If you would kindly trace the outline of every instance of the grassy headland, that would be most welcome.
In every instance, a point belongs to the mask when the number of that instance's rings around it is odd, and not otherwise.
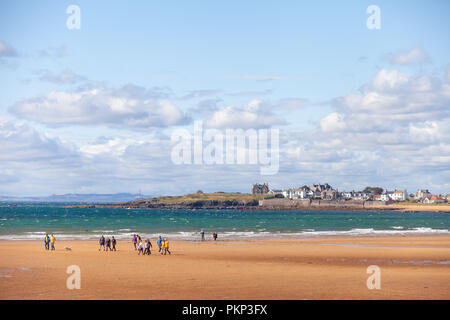
[[[269,195],[256,195],[237,193],[225,193],[223,192],[207,193],[198,192],[180,196],[162,196],[153,198],[107,204],[80,205],[76,207],[85,207],[108,208],[114,207],[119,208],[141,208],[194,209],[198,208],[207,209],[226,209],[249,208],[257,208],[260,200],[265,198]]]

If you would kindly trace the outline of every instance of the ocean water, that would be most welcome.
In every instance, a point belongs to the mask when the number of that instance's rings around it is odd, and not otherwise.
[[[52,233],[59,239],[96,239],[101,235],[113,235],[119,239],[128,239],[135,233],[152,238],[162,235],[174,239],[199,240],[202,228],[209,238],[211,232],[218,232],[220,239],[238,240],[243,239],[266,239],[344,235],[367,235],[450,234],[450,213],[430,213],[420,212],[412,213],[364,211],[311,211],[223,210],[166,210],[152,209],[66,208],[70,204],[52,203],[19,203],[15,205],[0,203],[0,240],[13,240],[42,239],[46,232]]]

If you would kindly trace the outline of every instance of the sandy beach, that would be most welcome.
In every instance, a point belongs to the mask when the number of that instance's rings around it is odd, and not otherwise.
[[[437,213],[442,212],[450,212],[450,205],[446,203],[447,204],[419,204],[401,203],[397,203],[393,205],[392,205],[397,211],[404,212],[433,212]]]
[[[119,241],[117,252],[98,252],[97,241],[56,241],[56,252],[45,251],[41,241],[0,241],[0,299],[256,299],[450,299],[450,236],[445,236],[404,237],[317,238],[288,240],[240,241],[171,242],[172,255],[162,256],[154,250],[152,256],[138,256],[130,242]],[[70,265],[79,265],[81,272],[81,290],[68,290],[66,286],[67,275],[66,268]],[[365,284],[369,276],[366,272],[369,265],[378,265],[381,271],[381,290],[369,290]]]

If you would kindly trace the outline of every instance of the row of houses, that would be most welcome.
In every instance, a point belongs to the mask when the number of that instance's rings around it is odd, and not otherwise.
[[[314,184],[309,187],[305,185],[305,186],[298,188],[293,188],[282,190],[274,190],[273,194],[277,194],[281,193],[285,198],[296,199],[308,199],[306,198],[315,199],[320,199],[333,200],[339,197],[338,191],[334,189],[327,183],[323,184]]]
[[[406,190],[396,190],[392,191],[386,191],[381,194],[375,195],[375,194],[372,196],[373,200],[378,201],[390,201],[388,200],[397,201],[405,201],[409,199],[409,198],[408,194]]]
[[[419,189],[414,195],[413,199],[420,202],[425,203],[443,203],[450,202],[450,194],[448,194],[444,197],[439,195],[434,195],[430,193],[427,189]]]
[[[328,183],[322,184],[314,184],[309,187],[307,185],[297,188],[292,188],[280,190],[269,189],[268,182],[263,184],[255,184],[252,186],[251,193],[257,195],[266,194],[270,195],[274,195],[280,197],[292,199],[313,199],[334,200],[340,198],[341,194],[335,189],[331,187]]]
[[[270,189],[268,183],[262,184],[255,184],[252,186],[251,193],[254,194],[262,195],[266,194],[289,199],[311,199],[334,200],[338,199],[353,200],[393,201],[405,201],[413,199],[425,203],[444,203],[450,201],[450,195],[447,195],[446,198],[432,194],[427,190],[419,190],[413,195],[408,195],[407,190],[403,190],[385,191],[380,194],[375,194],[372,192],[357,192],[353,191],[347,192],[346,191],[340,192],[336,189],[332,188],[328,183],[322,184],[314,184],[309,187],[305,185],[298,188],[292,188],[280,190],[276,190]]]

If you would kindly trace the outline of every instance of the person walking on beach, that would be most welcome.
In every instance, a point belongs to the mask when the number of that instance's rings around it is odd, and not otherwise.
[[[162,256],[165,252],[165,238],[163,238],[161,242],[161,254]]]
[[[158,252],[161,252],[162,248],[161,250],[162,243],[162,239],[160,235],[157,241],[156,239],[156,243],[158,246],[159,247]]]
[[[46,234],[44,239],[45,249],[45,250],[49,250],[50,239],[48,235],[49,234]]]
[[[146,241],[146,245],[144,253],[145,256],[145,254],[150,255],[151,253],[151,249],[150,249],[152,246],[150,239],[147,239]]]
[[[201,235],[201,241],[204,241],[205,239],[205,234],[203,228],[200,233]]]
[[[116,251],[116,238],[115,240],[114,236],[112,236],[112,250],[115,251]]]
[[[53,234],[51,234],[50,240],[51,246],[51,250],[54,251],[55,249],[55,242],[56,240]]]
[[[107,252],[109,248],[109,251],[113,251],[111,249],[111,239],[108,237],[106,240],[106,250]]]
[[[213,236],[213,240],[216,241],[217,240],[217,236],[218,236],[217,232],[214,232],[212,236]]]
[[[99,243],[100,247],[99,246],[99,250],[100,252],[103,246],[103,250],[105,250],[105,239],[103,235],[100,237]]]
[[[143,244],[142,241],[139,241],[137,245],[138,255],[142,254],[140,253],[144,254],[143,248]]]
[[[133,238],[132,240],[134,247],[135,250],[137,250],[137,238],[136,234],[133,234]]]
[[[162,248],[162,238],[160,235],[157,241],[157,244],[159,248],[158,252],[161,252]]]
[[[169,242],[166,237],[164,240],[164,255],[166,255],[166,253],[169,253],[170,256],[171,252],[169,250]]]

